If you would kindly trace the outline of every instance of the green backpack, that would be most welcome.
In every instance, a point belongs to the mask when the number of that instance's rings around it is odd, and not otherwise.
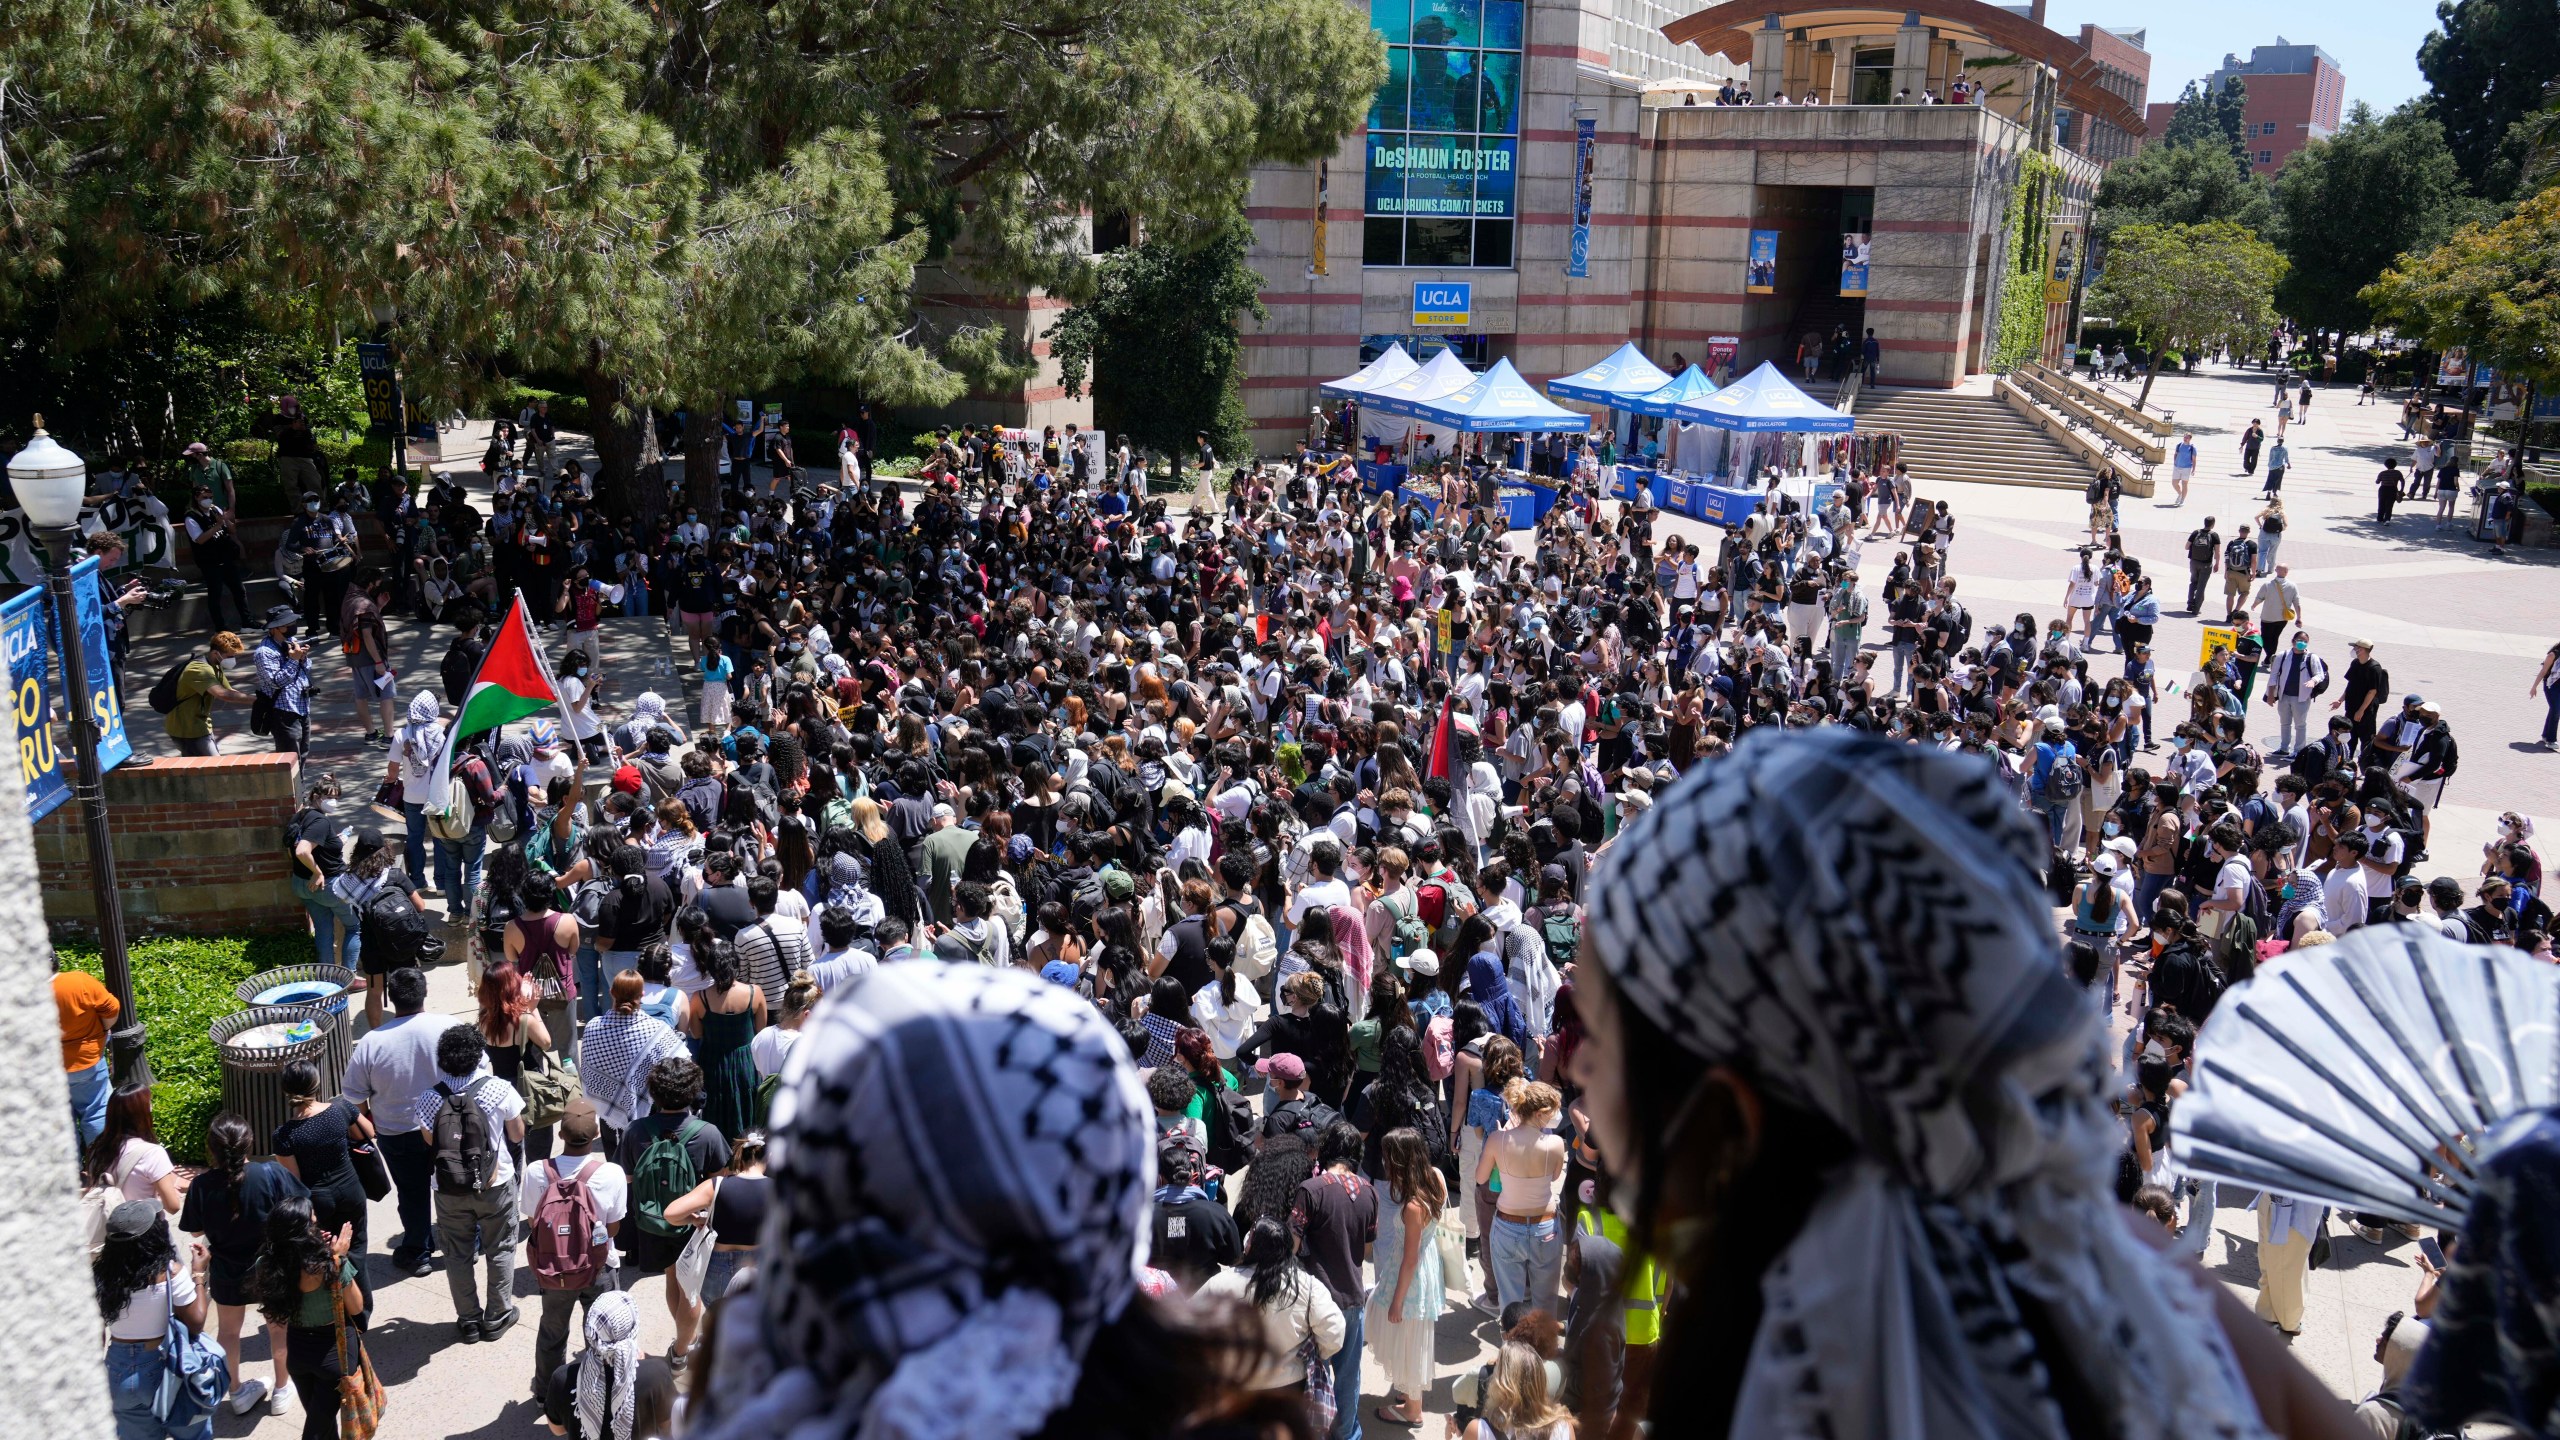
[[[1396,905],[1394,895],[1382,899],[1394,920],[1390,940],[1390,960],[1399,960],[1426,946],[1431,932],[1422,922],[1410,898],[1403,906]]]
[[[701,1178],[691,1157],[688,1141],[705,1126],[699,1118],[688,1116],[674,1132],[660,1131],[641,1154],[631,1176],[632,1209],[645,1233],[671,1239],[688,1233],[690,1228],[667,1222],[665,1208],[697,1187]]]
[[[1568,909],[1549,912],[1540,920],[1540,930],[1550,963],[1560,969],[1574,960],[1578,946],[1578,924]]]

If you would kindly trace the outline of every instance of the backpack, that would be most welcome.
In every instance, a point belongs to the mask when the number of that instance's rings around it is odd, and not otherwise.
[[[379,974],[406,965],[423,967],[443,958],[443,939],[435,933],[436,917],[410,904],[405,893],[387,889],[366,902],[361,913],[359,931],[362,947],[377,958],[368,962],[369,968],[379,966]]]
[[[2093,478],[2084,492],[2084,498],[2087,503],[2095,505],[2102,502],[2105,497],[2105,486],[2103,478]]]
[[[1241,911],[1244,917],[1235,951],[1235,970],[1239,977],[1248,981],[1257,981],[1270,974],[1277,957],[1276,933],[1258,904],[1248,899],[1229,901],[1230,907]]]
[[[1281,1132],[1299,1135],[1312,1148],[1323,1131],[1341,1117],[1339,1112],[1321,1099],[1308,1095],[1282,1105],[1272,1112],[1271,1118],[1280,1122]]]
[[[473,1097],[482,1084],[493,1083],[494,1076],[482,1076],[467,1083],[459,1092],[441,1080],[434,1088],[443,1098],[435,1113],[431,1128],[436,1186],[443,1193],[472,1193],[487,1188],[494,1173],[498,1153],[488,1121]]]
[[[600,1210],[586,1178],[594,1167],[584,1162],[598,1157],[582,1157],[576,1170],[562,1171],[558,1159],[550,1160],[551,1174],[533,1215],[528,1242],[528,1259],[540,1290],[582,1292],[596,1283],[606,1264],[609,1242],[595,1240]]]
[[[522,837],[525,826],[525,808],[510,787],[493,786],[485,819],[487,839],[502,848],[514,843]]]
[[[2085,789],[2087,778],[2085,767],[2077,754],[2056,757],[2048,768],[2046,791],[2050,800],[2062,801],[2076,799]]]
[[[1553,910],[1541,917],[1539,929],[1550,962],[1560,969],[1574,960],[1578,947],[1578,924],[1569,910]]]
[[[172,665],[151,688],[146,698],[153,712],[166,715],[173,712],[181,701],[178,687],[184,670],[195,661],[189,656]]]
[[[756,1130],[761,1131],[766,1127],[774,1100],[782,1086],[782,1073],[777,1071],[759,1079],[752,1096],[750,1122]]]
[[[1001,871],[989,885],[991,921],[1002,924],[1013,943],[1014,950],[1018,953],[1027,935],[1027,919],[1021,896],[1010,874]]]
[[[690,1227],[674,1225],[665,1219],[665,1208],[691,1191],[701,1180],[689,1148],[689,1140],[704,1128],[704,1121],[688,1115],[675,1131],[660,1130],[643,1151],[631,1173],[631,1208],[644,1233],[669,1240],[688,1233]]]
[[[1426,946],[1430,932],[1415,910],[1415,901],[1400,907],[1394,903],[1393,895],[1380,899],[1394,918],[1391,930],[1389,959],[1398,960]]]
[[[2209,564],[2217,553],[2218,539],[2211,530],[2200,530],[2191,534],[2187,543],[2187,553],[2192,564]]]
[[[1233,1087],[1219,1087],[1208,1092],[1204,1115],[1208,1135],[1207,1160],[1223,1170],[1237,1170],[1249,1164],[1252,1157],[1256,1122],[1252,1101]]]
[[[469,785],[461,768],[456,767],[447,775],[442,794],[428,796],[425,817],[429,833],[439,840],[450,842],[466,842],[478,824],[478,810]]]
[[[2255,544],[2247,539],[2236,538],[2226,544],[2223,551],[2226,569],[2245,569],[2251,566],[2255,557]]]
[[[721,809],[724,817],[732,823],[757,823],[770,830],[778,826],[780,819],[778,798],[770,788],[749,783],[733,772],[727,780]],[[679,799],[684,797],[680,788]]]

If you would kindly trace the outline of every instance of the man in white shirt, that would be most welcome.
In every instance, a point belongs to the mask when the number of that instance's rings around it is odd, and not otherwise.
[[[2196,917],[2199,930],[2207,936],[2219,938],[2243,908],[2252,875],[2251,866],[2241,850],[2242,837],[2236,825],[2226,822],[2214,828],[2209,837],[2210,852],[2218,865],[2212,895],[2200,905]]]
[[[543,1201],[561,1179],[573,1177],[584,1184],[595,1205],[596,1224],[590,1243],[607,1249],[592,1283],[582,1288],[541,1288],[542,1308],[537,1335],[534,1378],[537,1386],[546,1386],[553,1371],[564,1362],[571,1318],[613,1287],[619,1257],[610,1248],[628,1209],[629,1189],[627,1172],[597,1150],[602,1124],[593,1103],[581,1097],[571,1101],[557,1128],[563,1152],[546,1160],[529,1162],[521,1185],[521,1214],[526,1223],[537,1221]],[[537,1245],[528,1256],[542,1253]]]
[[[855,942],[860,920],[851,909],[843,906],[831,906],[819,915],[818,923],[823,946],[810,968],[810,973],[822,996],[857,982],[878,965],[877,955]]]
[[[2332,869],[2323,882],[2322,907],[2324,926],[2333,936],[2342,936],[2366,922],[2372,894],[2362,863],[2368,845],[2363,834],[2342,837],[2333,844],[2331,861]]]
[[[1344,854],[1328,833],[1308,850],[1308,866],[1313,878],[1293,891],[1284,917],[1293,931],[1302,929],[1307,912],[1347,906],[1351,903],[1351,893],[1347,884],[1338,877]]]
[[[446,1277],[457,1314],[459,1336],[464,1343],[496,1339],[515,1323],[520,1314],[512,1299],[518,1201],[511,1149],[525,1137],[524,1103],[512,1085],[499,1080],[487,1067],[485,1045],[476,1026],[455,1024],[439,1034],[436,1047],[437,1082],[419,1098],[414,1116],[417,1126],[432,1138],[449,1102],[456,1100],[476,1107],[482,1117],[486,1148],[485,1169],[462,1185],[444,1172],[449,1161],[479,1158],[469,1154],[437,1156],[435,1203],[438,1236],[445,1248]],[[474,1244],[486,1271],[485,1301],[475,1287]]]
[[[395,1014],[355,1042],[341,1085],[341,1094],[365,1109],[379,1136],[379,1147],[396,1186],[401,1232],[390,1251],[394,1269],[415,1279],[430,1273],[437,1240],[433,1222],[433,1160],[431,1142],[414,1115],[420,1095],[430,1093],[439,1076],[435,1056],[441,1032],[462,1022],[450,1015],[424,1013],[428,985],[422,970],[403,967],[384,982]]]

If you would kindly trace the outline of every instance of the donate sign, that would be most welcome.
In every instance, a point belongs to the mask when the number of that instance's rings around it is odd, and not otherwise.
[[[1414,283],[1411,323],[1417,326],[1465,326],[1471,324],[1471,282],[1419,281]]]

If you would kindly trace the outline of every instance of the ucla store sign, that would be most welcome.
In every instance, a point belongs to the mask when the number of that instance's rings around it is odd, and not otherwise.
[[[1411,323],[1416,326],[1462,327],[1471,324],[1471,282],[1417,281],[1413,287]]]

